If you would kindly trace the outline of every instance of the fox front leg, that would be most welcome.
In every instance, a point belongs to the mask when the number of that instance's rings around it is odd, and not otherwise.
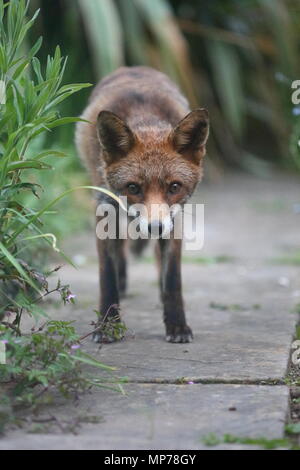
[[[97,238],[97,246],[99,261],[100,283],[100,294],[99,311],[100,315],[99,322],[93,337],[95,342],[112,342],[123,337],[119,333],[123,330],[119,312],[119,296],[118,273],[118,258],[119,248],[118,246],[119,240],[102,240]],[[117,330],[121,327],[120,332]]]
[[[166,330],[166,341],[174,343],[187,343],[192,341],[193,337],[192,331],[187,324],[185,316],[182,293],[181,274],[181,240],[170,239],[170,240],[160,239],[159,243],[161,254],[161,275],[162,297],[164,309],[164,313],[163,313]]]

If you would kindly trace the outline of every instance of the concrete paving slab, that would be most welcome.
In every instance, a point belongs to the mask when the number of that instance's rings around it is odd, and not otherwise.
[[[85,342],[86,350],[107,364],[116,366],[118,375],[136,382],[175,381],[183,377],[198,380],[232,382],[282,381],[286,373],[289,357],[290,346],[297,318],[291,311],[296,302],[292,294],[297,282],[296,268],[277,267],[256,269],[249,269],[241,275],[236,267],[225,265],[201,266],[190,264],[184,265],[185,293],[188,321],[194,332],[194,342],[190,344],[172,344],[164,342],[164,326],[162,322],[162,309],[158,299],[158,290],[155,284],[156,272],[154,266],[137,263],[131,271],[131,294],[123,303],[122,311],[124,320],[128,328],[125,340],[114,344],[103,345],[101,349],[89,339]],[[91,293],[97,293],[97,276],[96,267],[91,266],[80,270],[80,279],[68,268],[67,278],[81,303],[65,312],[65,318],[75,320],[79,331],[83,334],[92,328],[88,325],[94,318],[95,298]],[[291,283],[286,289],[278,286],[277,281],[283,272],[288,273]],[[61,315],[61,312],[53,312],[53,317]]]
[[[227,433],[239,437],[276,439],[282,437],[288,402],[288,389],[283,386],[227,385],[175,385],[131,384],[125,386],[126,396],[104,390],[97,390],[91,395],[84,398],[80,405],[80,411],[99,416],[104,420],[97,424],[87,424],[78,430],[79,435],[58,432],[50,435],[40,434],[26,434],[21,431],[11,433],[0,441],[0,450],[7,449],[77,449],[147,449],[151,450],[172,449],[191,449],[198,450],[207,448],[202,441],[211,432],[222,438]],[[74,406],[69,404],[63,407],[58,407],[54,410],[60,419],[71,419],[79,412]],[[257,446],[247,446],[236,444],[218,444],[217,449],[228,449],[257,448]],[[236,411],[230,411],[233,407]]]

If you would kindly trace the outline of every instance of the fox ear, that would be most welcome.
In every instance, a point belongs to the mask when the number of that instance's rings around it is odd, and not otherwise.
[[[128,153],[135,143],[135,138],[133,133],[124,121],[112,112],[104,110],[99,113],[97,121],[97,130],[100,143],[106,153],[106,158],[111,162],[124,156]]]
[[[201,159],[205,154],[205,145],[207,141],[209,133],[209,118],[208,111],[202,107],[191,112],[184,118],[183,118],[172,132],[171,136],[173,145],[176,151],[197,163],[199,163]]]

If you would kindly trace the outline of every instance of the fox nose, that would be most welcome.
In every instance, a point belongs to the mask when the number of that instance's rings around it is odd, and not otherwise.
[[[159,236],[159,237],[162,235],[163,231],[163,226],[162,222],[158,221],[152,221],[152,222],[148,224],[148,231],[150,235]]]

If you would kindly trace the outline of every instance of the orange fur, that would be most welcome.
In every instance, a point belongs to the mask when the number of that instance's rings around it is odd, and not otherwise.
[[[93,184],[106,187],[119,195],[127,196],[129,205],[142,202],[151,212],[148,222],[157,222],[158,218],[166,216],[164,211],[160,217],[156,211],[151,211],[151,204],[164,203],[168,208],[175,204],[183,205],[191,195],[202,176],[202,165],[208,133],[208,112],[204,109],[197,109],[191,112],[187,101],[173,82],[164,74],[148,67],[122,67],[101,81],[92,92],[89,103],[81,117],[89,122],[78,122],[76,130],[76,142],[79,153],[90,173]],[[161,284],[167,340],[173,342],[186,342],[191,340],[192,336],[191,330],[186,324],[181,289],[180,258],[181,254],[181,242],[177,240],[162,240],[158,242],[157,256],[161,271]],[[122,291],[126,283],[126,262],[121,240],[97,240],[101,275],[100,311],[103,315],[109,310],[111,318],[116,318],[118,309],[111,306],[119,304],[119,286]],[[132,186],[138,188],[138,192],[132,191]]]

